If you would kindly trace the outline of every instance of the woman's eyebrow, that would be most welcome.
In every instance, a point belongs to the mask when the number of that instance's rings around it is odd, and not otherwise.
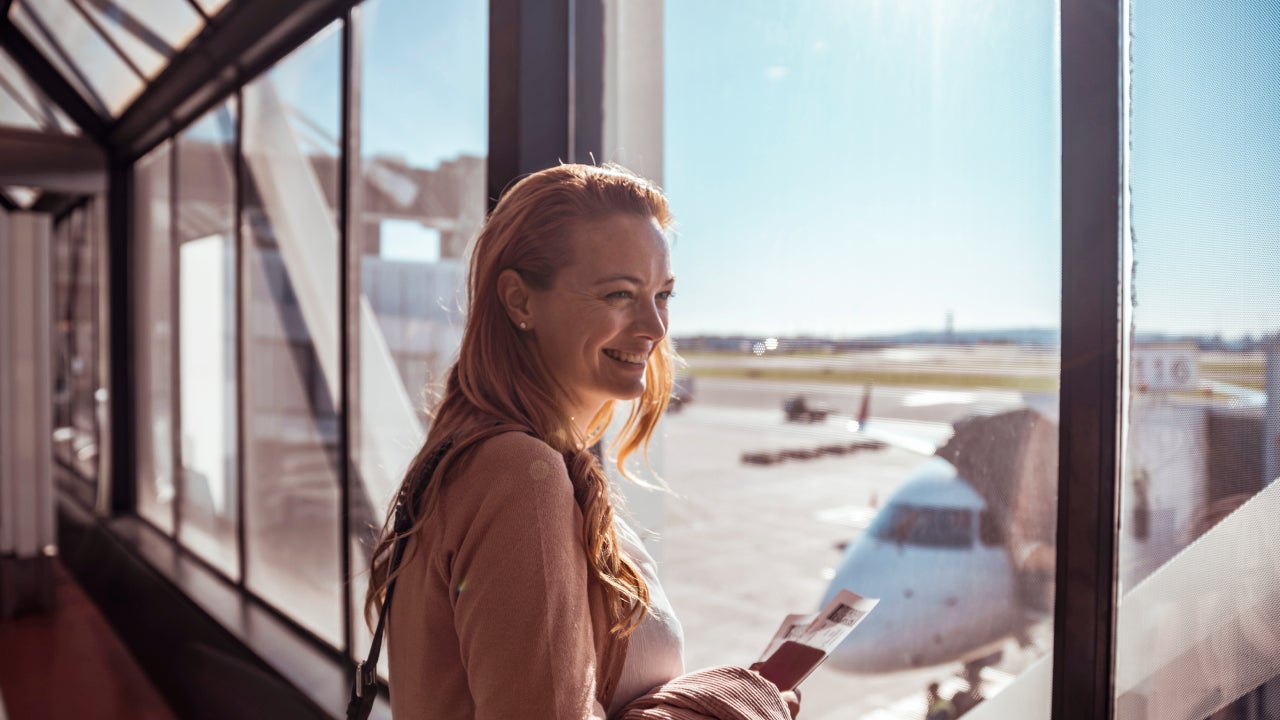
[[[596,281],[595,285],[603,285],[615,282],[625,281],[637,285],[644,285],[643,280],[633,275],[623,274],[619,274],[606,277]],[[671,275],[661,284],[666,285],[675,283],[675,276]]]
[[[599,280],[594,284],[598,285],[602,285],[614,282],[624,281],[639,285],[643,284],[641,279],[633,275],[621,274],[606,277]]]

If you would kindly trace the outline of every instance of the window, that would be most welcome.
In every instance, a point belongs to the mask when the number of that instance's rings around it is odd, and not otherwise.
[[[871,536],[884,541],[925,547],[948,548],[967,548],[973,545],[973,518],[971,510],[932,507],[901,504],[878,514],[875,521],[867,530]]]
[[[340,98],[341,31],[334,23],[243,89],[243,225],[247,240],[242,270],[245,313],[243,354],[246,407],[244,411],[246,582],[248,588],[336,647],[342,645],[339,485],[343,470],[339,465],[338,426],[341,408],[339,346],[339,241],[337,217]]]
[[[176,140],[176,220],[177,336],[179,424],[178,461],[180,468],[178,540],[232,578],[240,577],[237,540],[238,472],[236,437],[237,409],[235,343],[237,332],[235,293],[236,245],[235,222],[236,105],[231,100],[217,107],[180,134]]]
[[[53,443],[55,456],[82,478],[96,483],[99,478],[103,441],[102,427],[106,413],[106,383],[102,358],[100,308],[103,290],[101,260],[104,237],[100,199],[91,198],[77,206],[55,224],[53,232],[53,319],[54,323],[53,424]]]
[[[1280,287],[1275,269],[1280,263],[1280,206],[1273,199],[1280,182],[1280,162],[1272,150],[1280,140],[1280,99],[1276,82],[1280,61],[1274,3],[1246,2],[1227,8],[1195,2],[1132,0],[1128,3],[1127,228],[1132,256],[1132,316],[1127,438],[1122,479],[1115,690],[1117,718],[1263,718],[1280,713],[1280,553],[1280,484]]]
[[[358,266],[351,271],[357,300],[350,315],[351,357],[358,358],[358,409],[353,412],[351,430],[354,465],[349,513],[353,539],[351,587],[356,656],[366,652],[368,635],[363,618],[368,559],[389,504],[410,460],[422,443],[428,422],[427,410],[442,387],[446,371],[455,358],[463,326],[465,248],[478,232],[486,211],[488,7],[484,0],[429,5],[408,0],[370,0],[357,7],[355,24],[363,53],[359,79],[360,153],[352,214]]]
[[[963,703],[994,695],[1014,676],[1051,653],[1057,462],[1060,300],[1060,201],[1057,3],[938,3],[679,2],[606,5],[605,159],[622,161],[662,182],[679,223],[672,250],[678,297],[672,304],[670,328],[695,389],[664,422],[656,467],[675,494],[662,500],[632,492],[633,520],[648,529],[665,589],[685,629],[687,667],[752,662],[787,613],[811,611],[844,586],[882,603],[805,686],[805,714],[816,717],[919,716],[930,679]],[[995,545],[974,542],[983,509],[989,518],[985,536],[1004,539]],[[902,548],[871,541],[878,532],[903,539]]]
[[[133,273],[138,278],[132,298],[132,307],[138,329],[133,337],[135,407],[137,411],[135,428],[137,503],[138,514],[165,532],[173,533],[176,488],[174,472],[173,349],[172,246],[171,146],[166,142],[137,162],[134,169],[134,198]]]

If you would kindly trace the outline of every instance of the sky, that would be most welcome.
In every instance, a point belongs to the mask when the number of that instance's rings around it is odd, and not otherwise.
[[[732,332],[849,336],[943,327],[950,311],[958,328],[1053,327],[1059,323],[1059,135],[1054,3],[1023,0],[942,2],[815,0],[782,3],[772,0],[676,0],[665,3],[665,183],[681,229],[672,258],[679,285],[672,320],[674,333]]]
[[[678,222],[672,261],[678,280],[672,315],[672,333],[851,336],[942,328],[950,313],[958,330],[1021,327],[1057,328],[1060,322],[1060,124],[1057,2],[1037,0],[667,0],[664,4],[664,104],[660,111],[665,137],[663,178]],[[1205,3],[1138,0],[1133,6],[1132,93],[1129,182],[1135,243],[1135,322],[1140,332],[1258,334],[1280,329],[1280,247],[1274,187],[1280,178],[1277,13],[1261,0],[1230,11]],[[425,168],[461,154],[484,154],[487,142],[487,3],[372,0],[360,6],[364,29],[362,143],[366,154],[393,154]],[[384,228],[390,256],[434,258],[436,239],[402,223]]]

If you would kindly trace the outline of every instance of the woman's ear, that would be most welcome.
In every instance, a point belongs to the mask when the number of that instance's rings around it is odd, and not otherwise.
[[[508,268],[501,272],[497,281],[497,290],[499,299],[512,323],[521,330],[532,330],[533,322],[531,303],[531,292],[524,280],[516,270]]]

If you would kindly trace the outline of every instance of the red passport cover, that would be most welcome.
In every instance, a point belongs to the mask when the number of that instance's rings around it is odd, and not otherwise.
[[[772,682],[782,691],[789,691],[794,689],[825,660],[826,654],[818,648],[787,640],[765,661],[757,666],[756,670],[764,677]]]

